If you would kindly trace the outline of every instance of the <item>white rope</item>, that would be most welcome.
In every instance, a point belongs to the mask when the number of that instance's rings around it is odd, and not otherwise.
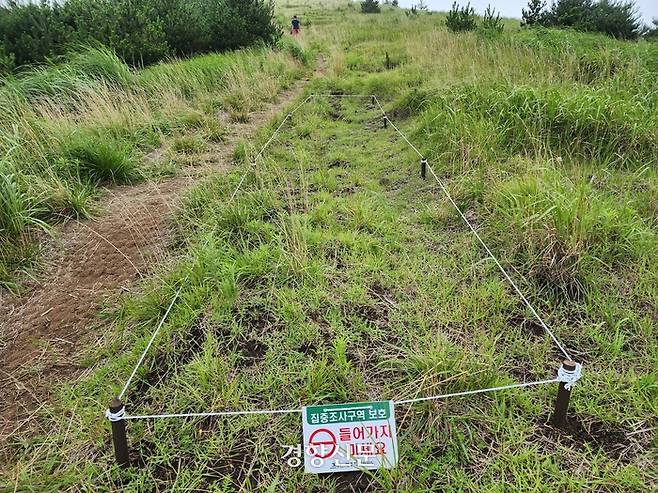
[[[155,339],[160,331],[172,308],[174,304],[178,298],[182,289],[182,285],[177,291],[174,296],[169,305],[164,315],[161,319],[158,325],[136,365],[118,397],[120,399],[122,399],[136,373],[141,365],[144,359]]]
[[[557,380],[560,382],[565,383],[565,389],[570,391],[575,383],[581,378],[582,374],[582,364],[576,363],[574,370],[567,370],[563,364],[560,368],[559,367]]]
[[[233,192],[228,202],[227,201],[227,205],[230,205],[238,192],[240,189],[242,184],[246,178],[248,171],[245,171],[242,176],[237,186]]]
[[[346,98],[369,98],[373,97],[373,95],[367,94],[334,94],[328,93],[326,94],[319,94],[316,96],[321,97],[327,97]]]
[[[303,101],[294,108],[290,113],[292,115],[293,115],[303,106],[313,98],[316,96],[313,94],[311,94]]]
[[[143,362],[150,348],[165,322],[174,304],[177,300],[182,290],[182,285],[176,293],[168,307],[164,315],[161,319],[156,329],[152,335],[145,349],[137,363],[133,369],[131,374],[118,397],[120,399],[122,399],[130,385],[139,368]],[[274,132],[270,138],[265,144],[254,160],[253,165],[255,166],[257,161],[273,140],[285,123],[294,113],[311,99],[314,95],[310,95],[290,113],[288,113],[284,119]],[[249,171],[248,169],[242,176],[238,184],[234,190],[227,204],[230,205],[240,189]],[[184,278],[183,283],[189,279],[189,274]]]
[[[162,418],[178,418],[201,417],[224,417],[252,415],[265,415],[301,413],[303,409],[281,409],[277,410],[266,410],[244,411],[231,411],[217,412],[195,413],[154,414],[154,415],[126,415],[121,419],[128,420],[155,419]]]
[[[496,264],[500,271],[512,286],[524,303],[530,310],[534,316],[559,349],[567,359],[572,360],[571,356],[563,346],[538,313],[518,287],[488,246],[483,240],[477,231],[463,213],[454,200],[443,183],[439,178],[431,166],[427,164],[428,168],[446,196],[467,226],[468,226],[479,242]],[[423,159],[426,159],[423,155],[393,123],[387,116],[377,98],[375,98],[382,112],[390,124],[415,152]]]
[[[374,94],[370,96],[374,99],[374,100],[379,108],[383,115],[386,116],[386,113],[379,101],[379,99]]]
[[[522,383],[477,390],[458,392],[434,396],[403,400],[394,402],[395,405],[415,403],[433,400],[439,400],[454,397],[458,397],[492,392],[518,388],[523,388],[533,386],[556,383],[559,379],[555,378],[554,379]]]
[[[253,164],[255,165],[258,159],[262,156],[264,152],[270,144],[274,139],[288,119],[292,117],[292,113],[288,113],[274,132],[270,138],[261,149],[257,155],[254,159]]]
[[[373,98],[385,118],[410,147],[418,154],[425,163],[448,199],[502,273],[560,350],[570,361],[572,358],[524,295],[463,213],[452,198],[447,189],[422,154],[387,116],[377,97],[373,95],[347,95],[330,94],[319,96],[342,97],[369,97]],[[576,363],[576,368],[571,371],[561,366],[556,379],[537,381],[455,393],[397,401],[394,404],[405,404],[499,391],[554,383],[563,381],[568,391],[581,377],[582,365]],[[250,411],[233,411],[198,413],[189,413],[138,415],[133,416],[125,415],[125,407],[116,413],[106,410],[106,416],[110,421],[166,418],[211,417],[300,413],[301,409],[262,410]],[[119,396],[119,400],[123,397],[142,362],[170,312],[181,291],[182,286],[177,292],[146,347],[132,373]],[[257,155],[253,162],[254,165],[274,139],[288,119],[292,117],[302,106],[317,95],[311,94],[291,112],[289,112]],[[242,176],[228,203],[231,203],[244,181],[248,172],[247,170]]]
[[[117,422],[126,419],[125,414],[125,406],[122,406],[120,410],[115,413],[114,413],[108,408],[105,413],[106,418],[111,422]]]
[[[119,413],[114,414],[107,410],[106,415],[110,421],[127,420],[159,419],[176,418],[219,417],[227,417],[251,415],[263,415],[290,414],[303,412],[299,407],[294,409],[261,410],[245,411],[203,412],[193,413],[180,413],[137,415],[123,415],[124,408]],[[445,394],[434,396],[395,401],[394,405],[410,404],[434,400],[438,400],[455,397],[459,397],[493,392],[555,383],[563,381],[559,377],[553,379],[521,383],[482,389]]]

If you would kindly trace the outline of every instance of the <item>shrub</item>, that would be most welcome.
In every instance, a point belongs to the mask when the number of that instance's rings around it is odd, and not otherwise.
[[[202,11],[206,12],[209,18],[210,40],[211,48],[218,51],[249,46],[257,41],[261,41],[270,44],[275,44],[282,35],[282,31],[276,24],[274,20],[274,6],[269,0],[224,0],[224,2],[216,2],[216,0],[201,0],[203,4]]]
[[[605,0],[556,0],[548,10],[544,11],[545,4],[539,0],[530,0],[527,10],[523,9],[523,24],[528,26],[539,25],[550,27],[567,27],[582,31],[601,32],[617,38],[626,39],[636,39],[641,34],[643,29],[633,1]]]
[[[496,141],[488,147],[504,149],[509,152],[545,154],[576,157],[597,162],[599,166],[615,166],[633,169],[643,166],[653,166],[657,162],[658,144],[656,137],[655,109],[644,106],[641,102],[612,94],[604,88],[598,89],[582,87],[575,90],[565,91],[559,88],[545,88],[505,85],[488,87],[479,83],[455,89],[445,96],[444,106],[439,109],[448,119],[441,125],[450,125],[450,119],[472,131],[481,128],[494,129],[495,134],[487,137]],[[445,138],[445,129],[437,129],[437,139]],[[433,133],[438,123],[429,122],[428,132]]]
[[[637,39],[641,32],[641,21],[633,2],[624,2],[616,0],[601,0],[594,7],[593,14],[594,30],[621,39]]]
[[[12,71],[15,67],[15,56],[11,53],[7,53],[3,45],[0,42],[0,75],[4,73],[8,73]]]
[[[272,3],[267,0],[196,0],[192,2],[184,0],[68,0],[61,4],[45,2],[36,5],[11,2],[5,7],[0,7],[0,45],[5,46],[0,51],[0,71],[4,65],[21,65],[44,61],[50,57],[65,54],[72,45],[101,43],[111,48],[124,60],[133,65],[149,65],[172,55],[191,55],[197,53],[230,49],[246,46],[260,40],[266,43],[275,43],[282,35],[274,20]]]
[[[52,5],[45,2],[39,4],[27,3],[19,3],[12,1],[0,8],[0,40],[4,46],[5,53],[13,57],[15,64],[19,66],[33,62],[45,60],[49,56],[63,53],[63,47],[75,37],[73,31],[65,20],[66,14],[63,7],[56,4]]]
[[[502,33],[504,29],[504,25],[503,24],[499,14],[496,13],[494,8],[493,10],[490,5],[489,5],[485,11],[483,17],[481,25],[481,29],[485,32],[492,33]]]
[[[545,14],[544,10],[546,6],[546,2],[542,0],[530,0],[528,4],[528,9],[522,9],[522,26],[529,26],[542,25],[544,21]]]
[[[378,13],[382,10],[381,9],[377,0],[364,0],[361,4],[361,12],[364,13]]]
[[[309,53],[303,50],[303,49],[296,40],[290,37],[281,37],[277,43],[277,47],[281,50],[287,53],[305,65],[311,62],[311,57]]]
[[[101,79],[119,86],[124,86],[130,83],[133,79],[133,75],[129,67],[112,51],[102,46],[96,47],[91,47],[81,46],[75,51],[69,54],[67,58],[68,66],[82,75],[88,77]]]
[[[650,39],[654,40],[658,39],[658,19],[653,19],[653,23],[654,27],[647,30],[644,36],[646,39]]]
[[[472,31],[477,27],[475,10],[471,7],[469,2],[466,6],[461,7],[455,2],[454,2],[450,11],[449,11],[445,22],[448,29],[453,32]]]

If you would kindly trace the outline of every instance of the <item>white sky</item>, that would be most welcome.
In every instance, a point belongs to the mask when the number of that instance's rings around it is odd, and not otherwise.
[[[521,18],[521,9],[527,5],[527,0],[471,0],[470,3],[480,15],[484,11],[489,4],[498,11],[501,12],[501,16],[506,17],[517,18]],[[652,18],[658,18],[658,0],[636,0],[635,4],[638,10],[647,24],[650,24]],[[454,0],[424,0],[430,9],[440,11],[445,11],[449,10]],[[419,3],[419,0],[399,0],[400,6],[407,8]],[[461,4],[466,4],[469,0],[457,0]],[[546,2],[551,5],[551,0]]]

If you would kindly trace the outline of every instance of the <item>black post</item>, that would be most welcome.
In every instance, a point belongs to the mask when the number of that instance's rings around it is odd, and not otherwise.
[[[568,410],[571,393],[570,389],[565,388],[565,383],[560,381],[555,403],[554,412],[550,422],[557,428],[563,428],[566,423],[567,412]],[[574,371],[576,368],[576,362],[569,360],[563,360],[562,367],[567,371]]]
[[[427,159],[423,158],[422,160],[421,158],[421,176],[424,180],[426,178],[427,168]]]
[[[371,104],[374,105],[376,104],[376,100],[374,95],[371,95]]]
[[[129,465],[129,456],[126,429],[126,422],[124,419],[110,418],[112,430],[112,438],[114,447],[115,457],[118,465],[123,468],[127,468]],[[125,409],[124,405],[118,398],[114,398],[111,402],[109,408],[112,415],[116,415],[118,417],[122,416]]]
[[[388,117],[385,115],[384,114],[383,120],[383,124],[384,128],[387,128],[388,121]]]

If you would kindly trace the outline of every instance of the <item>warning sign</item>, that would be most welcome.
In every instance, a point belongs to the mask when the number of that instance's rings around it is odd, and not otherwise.
[[[398,455],[394,408],[393,401],[370,402],[304,407],[302,412],[304,443],[304,457],[305,473],[321,473],[355,471],[367,469],[391,468],[397,465]]]

